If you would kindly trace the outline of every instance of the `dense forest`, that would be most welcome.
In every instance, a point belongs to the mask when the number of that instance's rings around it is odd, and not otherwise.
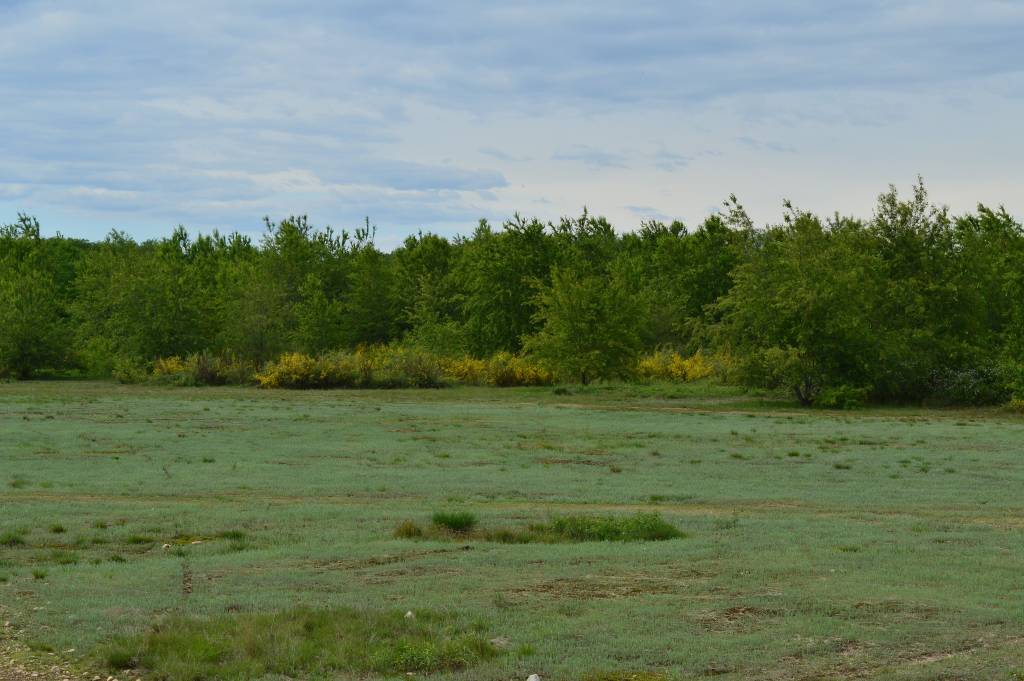
[[[167,238],[139,243],[117,231],[98,243],[60,237],[42,237],[38,221],[25,215],[0,229],[0,375],[17,378],[67,374],[102,376],[144,374],[171,363],[245,367],[240,380],[294,352],[308,360],[380,347],[449,360],[484,361],[497,355],[534,364],[557,380],[582,382],[643,376],[655,357],[703,358],[724,381],[789,391],[803,403],[858,401],[996,403],[1024,395],[1024,229],[1003,209],[979,208],[959,217],[931,203],[920,181],[906,198],[892,188],[880,196],[871,219],[813,215],[787,203],[780,223],[757,228],[734,197],[697,226],[645,222],[634,232],[617,233],[605,219],[588,214],[551,224],[516,216],[498,228],[481,221],[471,236],[449,239],[421,232],[390,253],[377,249],[369,223],[351,233],[312,226],[304,216],[270,222],[258,243],[237,233],[193,236],[180,227]]]

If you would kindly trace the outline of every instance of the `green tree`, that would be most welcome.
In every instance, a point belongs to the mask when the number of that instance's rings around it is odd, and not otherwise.
[[[570,269],[556,268],[553,272],[550,286],[544,287],[536,296],[536,321],[540,327],[538,332],[526,339],[525,350],[551,366],[560,375],[586,384],[595,379],[606,379],[626,376],[634,364],[640,349],[638,323],[623,278],[615,273],[611,277],[591,274],[580,274]]]

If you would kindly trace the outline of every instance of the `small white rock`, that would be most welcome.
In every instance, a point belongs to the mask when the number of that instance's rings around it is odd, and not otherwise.
[[[409,620],[415,619],[415,615],[413,611],[409,611],[408,610],[404,616],[406,619],[411,619]]]
[[[162,544],[162,548],[163,550],[167,550],[171,548],[171,544],[167,543]]]
[[[541,681],[541,677],[539,675],[535,674],[531,674],[527,679],[527,681]]]

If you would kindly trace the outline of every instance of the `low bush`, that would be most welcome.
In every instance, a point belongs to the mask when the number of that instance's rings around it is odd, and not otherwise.
[[[104,662],[112,671],[129,670],[145,671],[167,681],[193,681],[197,679],[237,680],[272,677],[300,677],[345,674],[411,675],[460,670],[496,656],[499,652],[483,636],[469,631],[449,616],[418,611],[415,618],[407,618],[400,612],[379,612],[351,609],[318,610],[299,608],[279,613],[241,613],[206,618],[178,616],[162,621],[141,635],[114,640],[102,652]]]
[[[230,385],[242,385],[254,383],[257,368],[254,363],[246,361],[234,356],[218,356],[203,352],[191,354],[184,359],[175,356],[154,360],[151,376],[152,382],[181,386]]]
[[[942,405],[963,405],[980,406],[1004,403],[1011,398],[1016,375],[1015,367],[998,363],[984,363],[979,365],[960,368],[945,368],[937,370],[931,375],[927,402]]]
[[[418,524],[411,520],[405,520],[398,525],[393,533],[394,538],[408,539],[417,538],[423,536],[423,530]]]
[[[396,538],[414,539],[423,537],[444,538],[447,533],[455,533],[462,539],[466,539],[509,544],[583,542],[596,541],[658,541],[686,537],[684,533],[655,513],[639,513],[633,516],[592,516],[578,515],[556,516],[546,523],[533,523],[522,527],[477,528],[477,520],[471,513],[463,512],[448,513],[440,512],[433,515],[433,529],[426,531],[412,521],[404,521],[393,531]]]
[[[435,526],[457,533],[465,533],[473,529],[477,523],[477,519],[475,515],[470,512],[464,511],[456,512],[435,512],[432,517],[432,521]]]
[[[715,362],[701,351],[687,358],[674,351],[668,350],[660,350],[639,359],[635,372],[638,378],[649,380],[661,380],[677,382],[690,382],[710,377],[719,373]]]
[[[525,357],[505,352],[499,352],[486,361],[485,380],[488,385],[502,387],[525,386],[546,386],[553,385],[555,381],[554,373],[535,361]]]
[[[579,515],[557,516],[550,521],[550,530],[554,533],[576,541],[657,541],[683,537],[684,535],[680,530],[663,519],[657,513],[638,513],[632,516],[607,516],[603,517]]]
[[[815,402],[815,406],[826,409],[832,409],[845,410],[861,408],[866,404],[870,391],[866,388],[859,388],[845,385],[822,389]]]
[[[266,388],[436,388],[444,385],[440,360],[435,356],[419,349],[397,346],[379,346],[359,349],[354,352],[337,351],[316,357],[298,353],[285,353],[276,361],[268,363],[255,377],[259,385]]]

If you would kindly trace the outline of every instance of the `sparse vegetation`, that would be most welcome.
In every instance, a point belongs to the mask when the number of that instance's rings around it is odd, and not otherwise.
[[[301,608],[277,613],[243,613],[205,618],[172,618],[135,637],[123,638],[107,646],[102,656],[111,671],[150,671],[169,681],[192,681],[196,679],[246,680],[271,675],[295,676],[333,672],[375,673],[385,675],[425,674],[463,669],[497,656],[498,651],[481,635],[461,626],[450,617],[421,611],[412,619],[400,613],[350,609],[316,610]]]
[[[432,518],[432,522],[435,527],[442,528],[457,533],[465,533],[474,528],[477,524],[477,518],[473,513],[466,511],[438,511],[433,514]]]
[[[546,387],[380,392],[278,392],[234,387],[115,386],[109,383],[40,381],[0,384],[0,460],[8,463],[0,534],[3,615],[25,631],[21,638],[82,662],[91,678],[206,678],[246,673],[238,645],[253,645],[256,675],[297,678],[406,676],[394,658],[355,662],[305,629],[296,612],[363,612],[427,626],[420,669],[442,663],[445,640],[488,644],[501,653],[470,658],[468,667],[413,672],[418,676],[504,681],[536,672],[547,678],[693,678],[828,677],[838,668],[868,680],[942,672],[971,681],[999,677],[1021,657],[1013,594],[1024,549],[1014,522],[1024,467],[1019,460],[1019,416],[1002,409],[863,408],[853,411],[797,411],[787,398],[705,381],[576,386],[569,401]],[[467,521],[435,525],[432,512],[473,517]],[[933,651],[965,651],[933,662],[916,662]],[[33,480],[19,489],[6,485],[17,474]]]

